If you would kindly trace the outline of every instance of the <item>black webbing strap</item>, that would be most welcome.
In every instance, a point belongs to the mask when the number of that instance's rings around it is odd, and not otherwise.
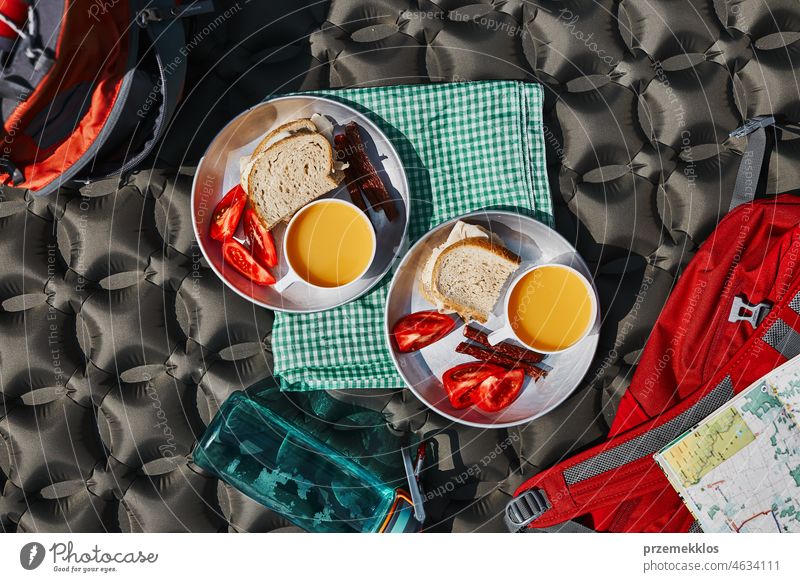
[[[743,126],[738,128],[729,134],[733,138],[748,136],[747,146],[742,156],[730,205],[729,211],[743,204],[753,201],[758,183],[764,158],[767,138],[765,128],[774,125],[776,121],[773,116],[759,116],[748,120]]]
[[[577,522],[572,520],[569,520],[557,525],[541,528],[525,528],[522,533],[597,533],[596,531]]]
[[[31,86],[19,80],[6,77],[2,77],[0,80],[0,97],[4,99],[11,99],[17,102],[25,101],[33,90]]]
[[[730,205],[729,211],[742,204],[748,203],[753,201],[760,177],[765,154],[767,141],[766,128],[773,126],[781,130],[800,136],[800,128],[795,124],[778,122],[774,116],[757,116],[746,121],[746,123],[729,134],[733,138],[749,136],[746,148],[742,156]]]

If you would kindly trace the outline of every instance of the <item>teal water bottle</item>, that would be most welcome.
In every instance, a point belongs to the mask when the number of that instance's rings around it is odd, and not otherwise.
[[[196,464],[305,530],[313,532],[366,532],[417,531],[420,526],[410,494],[387,484],[372,471],[344,455],[301,426],[274,411],[267,402],[238,391],[225,401],[197,445],[193,454]],[[397,450],[398,463],[408,464]]]

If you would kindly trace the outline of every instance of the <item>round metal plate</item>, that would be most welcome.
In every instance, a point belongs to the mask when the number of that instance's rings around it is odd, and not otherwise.
[[[398,155],[388,138],[365,116],[349,106],[326,98],[307,96],[287,96],[266,101],[237,116],[213,140],[197,168],[192,189],[192,222],[200,249],[213,270],[236,293],[258,305],[278,311],[305,313],[327,310],[347,303],[359,297],[376,285],[389,270],[402,249],[408,228],[409,196],[407,179]],[[360,127],[368,155],[395,202],[399,216],[389,223],[383,213],[369,212],[369,217],[376,231],[378,243],[375,259],[367,273],[358,281],[341,289],[316,289],[302,283],[296,283],[280,293],[271,288],[252,285],[246,278],[228,269],[222,270],[221,244],[208,236],[211,215],[218,202],[240,180],[240,158],[251,154],[255,147],[268,132],[279,125],[298,118],[310,117],[315,113],[326,116],[335,126],[334,132],[339,133],[345,124],[355,121]],[[278,279],[287,272],[282,247],[285,224],[272,229],[281,262],[272,272]],[[346,187],[342,186],[322,197],[350,200]],[[241,228],[236,237],[241,238]]]
[[[546,378],[535,383],[528,378],[519,398],[506,409],[497,413],[486,413],[475,407],[456,409],[450,404],[441,381],[442,374],[453,366],[475,360],[471,357],[456,353],[454,348],[464,339],[460,319],[457,329],[440,341],[417,352],[405,354],[396,351],[392,341],[388,342],[397,369],[412,392],[431,409],[452,420],[466,425],[484,428],[500,428],[523,424],[544,415],[564,401],[576,388],[586,373],[594,356],[599,339],[600,309],[587,337],[565,352],[547,356],[543,363],[551,370]],[[522,258],[522,268],[545,263],[558,263],[571,266],[592,280],[588,267],[569,242],[553,230],[538,221],[515,213],[499,211],[481,211],[468,214],[438,226],[428,233],[411,248],[399,264],[391,284],[387,300],[385,326],[387,337],[392,325],[406,314],[434,308],[419,294],[419,275],[431,251],[446,240],[454,223],[459,220],[482,226],[500,237],[507,248]],[[484,328],[493,330],[501,326],[500,313],[503,303],[501,298]]]

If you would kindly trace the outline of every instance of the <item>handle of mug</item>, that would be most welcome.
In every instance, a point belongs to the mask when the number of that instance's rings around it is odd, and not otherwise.
[[[488,342],[493,346],[503,341],[514,338],[514,333],[510,325],[507,325],[503,327],[492,332],[488,334]]]
[[[301,281],[300,277],[292,270],[290,269],[286,274],[273,285],[274,290],[280,293],[286,289],[293,284]]]

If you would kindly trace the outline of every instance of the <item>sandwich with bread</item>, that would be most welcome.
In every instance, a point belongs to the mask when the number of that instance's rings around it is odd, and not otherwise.
[[[457,221],[445,242],[433,250],[421,272],[420,293],[442,313],[456,313],[466,322],[474,321],[485,323],[495,306],[505,283],[520,265],[520,258],[506,249],[498,237],[479,226]]]
[[[314,119],[304,118],[286,123],[270,132],[257,146],[251,156],[240,159],[241,185],[249,200],[252,207],[264,223],[267,229],[271,229],[281,222],[289,220],[299,209],[326,193],[338,187],[344,178],[343,167],[335,158],[330,138],[324,134],[329,130],[324,124],[328,119],[317,120],[318,126]]]

